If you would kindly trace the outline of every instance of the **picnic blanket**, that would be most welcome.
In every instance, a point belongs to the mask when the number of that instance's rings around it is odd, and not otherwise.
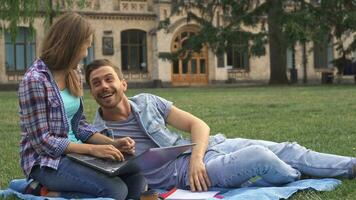
[[[296,192],[300,190],[313,189],[319,191],[330,191],[334,189],[341,184],[340,180],[329,178],[323,179],[305,179],[290,183],[280,187],[271,187],[261,186],[257,187],[252,185],[248,187],[242,188],[233,189],[213,188],[213,190],[217,190],[221,191],[221,195],[224,200],[245,200],[247,199],[252,200],[256,199],[261,200],[273,200],[286,199],[293,195]],[[27,194],[22,193],[25,189],[28,183],[25,179],[15,179],[10,182],[9,188],[4,190],[0,190],[0,199],[13,195],[17,196],[19,199],[34,200],[66,200],[63,198],[52,198],[35,196]],[[97,200],[111,200],[113,199],[107,198],[94,198]],[[212,198],[208,200],[217,200],[216,198]],[[85,200],[91,200],[89,199],[82,199]],[[161,190],[157,191],[165,192]]]

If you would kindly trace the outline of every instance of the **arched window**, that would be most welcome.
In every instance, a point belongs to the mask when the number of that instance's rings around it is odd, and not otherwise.
[[[18,72],[19,73],[24,73],[27,68],[28,68],[35,58],[36,54],[36,50],[35,33],[31,36],[30,29],[25,27],[19,27],[14,44],[11,40],[11,35],[9,32],[5,32],[5,52],[6,56],[5,60],[6,72],[14,73]]]
[[[122,66],[122,70],[125,71],[147,71],[147,52],[146,35],[147,35],[145,31],[137,30],[128,30],[121,32],[121,48]]]

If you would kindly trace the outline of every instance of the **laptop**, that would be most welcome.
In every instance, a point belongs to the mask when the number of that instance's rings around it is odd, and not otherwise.
[[[79,163],[97,170],[101,172],[110,176],[116,176],[121,174],[125,174],[134,173],[140,171],[149,170],[157,168],[174,159],[184,152],[190,149],[190,148],[196,144],[194,143],[190,144],[167,147],[155,148],[151,148],[145,151],[139,155],[132,155],[124,154],[125,160],[123,161],[115,161],[107,159],[98,158],[93,156],[73,153],[67,154],[67,157]]]

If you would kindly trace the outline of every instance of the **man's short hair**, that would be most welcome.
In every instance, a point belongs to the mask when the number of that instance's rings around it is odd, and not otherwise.
[[[120,80],[123,80],[123,75],[120,69],[110,61],[106,59],[98,59],[93,61],[86,66],[85,67],[85,78],[86,82],[90,88],[90,76],[91,72],[101,67],[105,66],[109,66],[113,68],[117,75]]]

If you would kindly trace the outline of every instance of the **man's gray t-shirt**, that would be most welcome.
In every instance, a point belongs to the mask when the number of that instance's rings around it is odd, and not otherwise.
[[[105,121],[106,125],[108,128],[113,130],[113,135],[116,137],[129,137],[135,140],[136,146],[136,154],[140,154],[146,150],[150,148],[158,147],[158,145],[153,142],[149,137],[149,136],[142,131],[139,125],[137,120],[134,116],[132,112],[131,112],[128,118],[128,119],[121,121]],[[152,103],[155,104],[161,116],[165,119],[167,119],[169,113],[172,105],[172,102],[166,100],[160,97],[153,95],[152,96],[154,100]]]
[[[170,187],[174,186],[180,182],[180,183],[184,182],[188,165],[188,161],[187,156],[182,156],[175,160],[169,162],[161,167],[157,169],[148,171],[144,171],[143,173],[149,183],[150,187],[155,188],[169,189]],[[105,121],[107,127],[112,130],[115,137],[130,137],[135,141],[136,145],[136,154],[138,155],[150,148],[158,147],[158,145],[153,142],[146,133],[142,131],[136,119],[132,113],[131,113],[127,120],[119,121]],[[153,102],[157,108],[161,116],[166,120],[171,109],[172,102],[166,100],[160,97],[152,95]],[[181,180],[177,180],[177,175],[179,175],[180,179]]]
[[[136,145],[136,154],[138,155],[142,153],[146,150],[150,148],[153,148],[158,147],[148,136],[148,135],[141,131],[141,130],[136,119],[132,113],[131,113],[128,118],[128,119],[121,121],[106,121],[106,126],[111,129],[113,130],[113,135],[114,133],[115,138],[128,137],[132,138],[135,141]]]

